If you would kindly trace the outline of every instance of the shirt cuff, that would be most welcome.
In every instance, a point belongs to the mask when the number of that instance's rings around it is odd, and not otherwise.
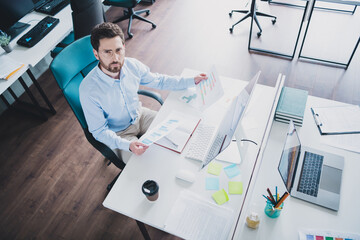
[[[118,147],[121,151],[122,150],[130,152],[130,149],[129,149],[131,141],[130,143],[130,141],[125,139],[121,139],[118,145]]]
[[[185,78],[185,82],[186,82],[188,88],[196,86],[195,85],[195,81],[194,77],[189,77],[191,78]]]

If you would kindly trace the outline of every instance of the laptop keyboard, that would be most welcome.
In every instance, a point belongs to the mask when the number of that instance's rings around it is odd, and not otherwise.
[[[198,128],[197,129],[194,133],[193,138],[194,138],[190,145],[185,157],[201,161],[203,162],[209,154],[207,154],[210,146],[213,142],[214,141],[210,141],[215,133],[216,127],[214,126],[203,124],[199,124]]]
[[[302,172],[300,178],[298,187],[298,191],[311,196],[317,197],[318,192],[321,173],[321,172],[323,161],[324,156],[316,154],[309,152],[305,152],[305,154],[302,168]]]

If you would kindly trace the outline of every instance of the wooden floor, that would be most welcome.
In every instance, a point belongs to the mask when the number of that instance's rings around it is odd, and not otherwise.
[[[0,117],[0,239],[142,239],[141,234],[134,220],[104,208],[102,203],[107,193],[106,186],[118,174],[118,169],[112,165],[108,167],[102,155],[91,147],[86,140],[79,124],[63,97],[50,72],[48,70],[38,79],[57,111],[57,115],[49,116],[49,120],[44,122],[35,117],[13,110],[7,110]],[[247,80],[259,70],[263,71],[259,82],[273,86],[279,71],[288,76],[286,85],[306,89],[313,95],[356,104],[360,104],[360,54],[358,50],[348,70],[295,60],[291,61],[257,54],[249,53],[247,48],[249,20],[234,29],[234,34],[229,34],[228,28],[236,21],[236,17],[230,20],[228,13],[231,9],[244,7],[246,3],[235,0],[222,1],[210,0],[157,0],[152,6],[140,5],[139,8],[149,7],[152,12],[147,18],[157,23],[157,29],[151,29],[151,25],[134,20],[132,30],[134,38],[126,41],[126,56],[134,57],[145,63],[155,72],[170,74],[180,74],[185,67],[206,71],[214,63],[220,75]],[[175,239],[175,237],[156,229],[147,226],[152,239]],[[122,13],[121,9],[112,8],[107,13],[109,20]],[[127,21],[119,25],[125,30]],[[158,105],[148,105],[158,110]],[[165,98],[168,92],[161,92]]]

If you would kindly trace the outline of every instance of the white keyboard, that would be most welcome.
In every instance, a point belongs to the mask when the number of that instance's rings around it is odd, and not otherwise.
[[[215,133],[216,127],[214,126],[203,124],[199,124],[199,126],[198,127],[194,133],[192,142],[190,143],[188,151],[186,153],[185,157],[188,158],[201,161],[203,162],[207,156],[209,151],[210,146],[213,144],[213,137]]]

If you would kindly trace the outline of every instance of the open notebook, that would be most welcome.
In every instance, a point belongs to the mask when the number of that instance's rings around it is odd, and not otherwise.
[[[155,144],[176,152],[181,153],[184,149],[187,143],[195,130],[199,124],[201,120],[200,117],[192,116],[187,116],[181,120],[181,124],[176,128],[168,134],[155,142]]]

